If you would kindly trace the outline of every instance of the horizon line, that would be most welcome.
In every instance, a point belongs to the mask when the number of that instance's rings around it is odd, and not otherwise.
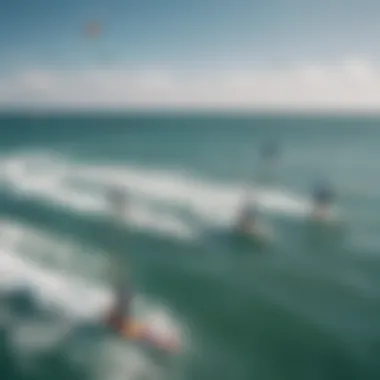
[[[44,109],[29,107],[14,107],[6,108],[0,107],[0,116],[24,116],[28,117],[49,116],[109,116],[115,115],[126,116],[168,116],[172,115],[193,116],[270,116],[283,117],[283,116],[304,117],[330,116],[345,117],[380,117],[380,109],[349,109],[337,108],[315,109],[282,109],[278,108],[268,109],[241,109],[227,108],[223,109],[207,108],[111,108],[48,108]]]

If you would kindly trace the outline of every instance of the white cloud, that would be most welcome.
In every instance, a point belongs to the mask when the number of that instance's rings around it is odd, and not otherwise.
[[[32,69],[16,73],[12,76],[0,79],[0,106],[23,105],[49,108],[54,107],[76,108],[91,107],[118,108],[206,108],[275,109],[290,110],[315,109],[380,110],[380,68],[375,67],[365,60],[349,60],[334,66],[306,65],[280,70],[229,70],[209,72],[187,72],[152,68],[137,70],[119,68],[81,70],[52,70]]]

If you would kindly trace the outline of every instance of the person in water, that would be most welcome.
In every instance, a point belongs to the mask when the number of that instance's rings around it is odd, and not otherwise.
[[[114,293],[115,291],[115,302],[107,318],[107,321],[110,326],[119,331],[123,330],[128,324],[131,319],[131,312],[132,292],[131,287],[128,280],[120,281],[115,285]]]
[[[275,159],[278,155],[279,151],[278,145],[273,141],[270,141],[263,145],[262,149],[261,150],[261,154],[264,159],[268,161]]]
[[[275,181],[277,174],[277,166],[279,159],[279,145],[274,141],[268,141],[260,147],[260,159],[259,170],[257,180],[264,184],[264,183],[268,185]]]
[[[128,203],[128,199],[127,195],[123,189],[119,188],[114,188],[110,190],[109,190],[107,194],[108,201],[110,205],[111,211],[114,216],[121,216],[126,209]]]
[[[331,207],[335,197],[332,189],[330,185],[325,181],[324,181],[317,184],[314,189],[313,196],[314,204],[314,208],[313,215],[316,217],[326,217]]]
[[[131,288],[128,281],[122,281],[117,283],[115,287],[116,299],[114,305],[111,310],[106,319],[106,324],[112,329],[123,336],[123,337],[131,340],[135,340],[148,343],[165,349],[173,350],[177,350],[178,346],[178,340],[174,337],[164,340],[157,338],[151,331],[146,323],[140,323],[132,318],[131,309],[132,297],[133,297]]]
[[[114,330],[124,336],[130,339],[134,339],[143,340],[143,339],[152,340],[149,330],[146,326],[135,321],[132,317],[132,312],[131,308],[133,293],[130,284],[128,280],[116,282],[114,290],[115,294],[115,302],[106,319],[106,324]]]
[[[248,207],[250,206],[245,206],[242,211],[238,222],[238,228],[239,232],[246,234],[248,234],[252,233],[255,228],[257,224],[258,218],[258,211],[257,207],[253,208]]]

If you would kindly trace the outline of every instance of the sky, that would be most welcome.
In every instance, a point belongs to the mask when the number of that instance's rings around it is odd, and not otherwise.
[[[328,110],[333,109],[371,111],[380,109],[380,2],[375,0],[167,0],[0,0],[0,108],[24,107],[76,109],[80,108],[185,109],[305,110]],[[92,21],[101,27],[101,34],[96,37],[87,35],[85,28]]]

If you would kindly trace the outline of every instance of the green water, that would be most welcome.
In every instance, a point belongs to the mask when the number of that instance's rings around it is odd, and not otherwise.
[[[57,117],[2,117],[1,209],[4,222],[2,239],[8,234],[10,222],[16,223],[19,232],[13,246],[1,245],[3,274],[10,271],[23,280],[30,291],[22,296],[10,295],[2,280],[1,363],[6,379],[87,379],[261,379],[379,379],[378,356],[380,352],[380,305],[379,301],[380,269],[379,164],[380,120],[375,118],[248,116],[150,116]],[[90,322],[80,313],[93,310],[87,304],[92,295],[95,315],[97,308],[98,287],[109,293],[112,278],[109,263],[130,275],[136,297],[135,311],[147,317],[160,311],[176,329],[183,342],[183,352],[173,357],[159,357],[128,342],[120,341],[98,323]],[[257,193],[263,219],[276,231],[273,243],[263,247],[236,238],[231,232],[239,199],[246,192],[248,182]],[[337,206],[345,227],[341,230],[328,229],[306,222],[310,193],[314,183],[320,176],[330,179],[338,195]],[[124,185],[132,198],[134,214],[122,223],[113,223],[104,207],[105,190],[115,183]],[[278,162],[265,178],[259,152],[260,145],[274,138],[281,148]],[[39,336],[58,335],[43,349],[37,349]],[[75,281],[86,281],[87,296],[81,295]],[[32,325],[28,334],[21,330],[36,322],[42,332]],[[40,301],[49,297],[56,303],[48,304]],[[68,332],[58,333],[69,323]]]

